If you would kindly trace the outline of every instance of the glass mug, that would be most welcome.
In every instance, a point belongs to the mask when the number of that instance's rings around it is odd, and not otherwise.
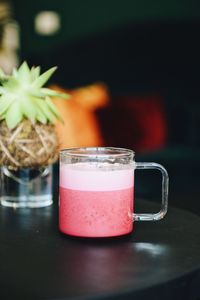
[[[133,221],[156,221],[162,219],[167,212],[168,200],[168,176],[167,172],[163,166],[156,163],[134,162],[134,152],[128,149],[109,147],[96,147],[94,148],[73,148],[60,151],[60,188],[59,211],[59,228],[61,232],[69,235],[83,237],[111,237],[124,235],[133,231]],[[134,169],[158,169],[162,174],[162,202],[160,211],[154,214],[150,213],[138,214],[134,213],[133,205],[134,191]]]

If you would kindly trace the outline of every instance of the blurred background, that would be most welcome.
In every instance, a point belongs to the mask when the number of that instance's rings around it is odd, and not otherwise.
[[[72,95],[72,100],[63,105],[57,104],[65,119],[65,125],[57,128],[62,147],[85,146],[113,146],[130,148],[136,151],[136,161],[155,161],[161,163],[168,169],[170,178],[170,204],[188,209],[200,215],[200,178],[199,174],[200,160],[199,150],[200,142],[200,2],[196,0],[143,0],[139,1],[129,0],[83,0],[56,0],[30,1],[22,0],[4,1],[0,0],[0,66],[8,73],[24,59],[31,65],[41,65],[43,70],[55,65],[59,66],[51,83],[53,88],[68,90]],[[137,171],[136,184],[136,196],[159,199],[160,194],[160,176],[150,171],[146,172]]]

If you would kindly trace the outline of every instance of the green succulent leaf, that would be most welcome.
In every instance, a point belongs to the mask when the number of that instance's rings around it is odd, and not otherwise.
[[[36,121],[38,121],[44,124],[47,124],[48,121],[46,115],[44,115],[41,109],[39,108],[41,107],[37,107]]]
[[[55,71],[57,68],[58,67],[54,67],[50,69],[41,75],[37,78],[35,80],[32,85],[33,88],[41,88],[49,79]]]
[[[19,124],[23,119],[28,119],[32,122],[40,122],[44,124],[50,123],[54,123],[57,119],[61,120],[61,117],[55,105],[51,100],[52,97],[67,99],[70,97],[68,94],[62,93],[46,88],[42,87],[49,79],[55,71],[57,67],[53,67],[42,74],[40,74],[40,66],[29,68],[27,62],[23,62],[21,66],[17,69],[13,69],[12,75],[8,76],[0,69],[0,120],[5,120],[9,128],[13,128]]]
[[[15,102],[8,110],[6,114],[6,121],[8,128],[13,129],[17,124],[21,122],[22,118],[23,117],[21,112],[20,107],[19,107],[17,102]]]
[[[20,86],[20,85],[17,79],[13,77],[11,78],[10,78],[4,81],[2,85],[3,86],[5,91],[7,90],[8,91],[12,93],[16,91]]]
[[[1,95],[6,93],[4,88],[0,86],[0,93]]]
[[[37,103],[40,108],[42,112],[46,117],[49,122],[51,123],[55,123],[56,118],[55,116],[51,111],[44,101],[45,100],[37,99],[36,98]]]
[[[14,100],[14,99],[6,97],[2,97],[1,101],[0,102],[0,115],[6,114],[5,113],[9,107],[10,106],[11,106]]]
[[[58,110],[49,97],[45,97],[47,98],[45,100],[48,106],[51,111],[55,116],[57,118],[61,120],[62,120],[62,118],[59,111]]]
[[[0,119],[1,121],[6,119],[6,115],[5,114],[1,114],[3,115],[0,115]]]
[[[31,93],[32,97],[37,98],[45,99],[46,95],[40,90],[33,90],[29,93]]]
[[[17,79],[18,77],[18,73],[16,68],[14,68],[12,74],[13,77]]]
[[[44,94],[44,95],[52,97],[57,97],[64,98],[65,100],[70,98],[71,96],[69,94],[57,92],[57,91],[47,88],[41,88],[41,92],[45,93]]]
[[[31,75],[30,70],[27,63],[25,61],[20,67],[18,70],[18,75],[19,81],[25,83],[29,83],[31,80]]]
[[[40,67],[39,66],[37,67],[32,67],[31,70],[31,76],[33,81],[37,78],[39,77],[40,73]]]
[[[36,112],[37,114],[36,108],[33,102],[32,103],[32,99],[28,99],[28,97],[22,97],[21,100],[20,104],[21,108],[22,112],[23,110],[23,115],[33,122],[35,122]]]

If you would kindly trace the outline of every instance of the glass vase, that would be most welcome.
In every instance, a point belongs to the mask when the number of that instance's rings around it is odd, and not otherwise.
[[[40,207],[45,207],[50,205],[53,203],[52,188],[52,165],[46,167],[40,168],[21,168],[16,171],[8,169],[7,167],[1,167],[1,181],[0,190],[1,192],[0,197],[1,205],[14,208],[25,207],[33,208]]]

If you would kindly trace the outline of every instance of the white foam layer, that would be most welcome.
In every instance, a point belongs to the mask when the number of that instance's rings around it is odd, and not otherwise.
[[[66,188],[79,190],[92,191],[101,191],[118,190],[125,189],[129,188],[133,186],[134,174],[134,164],[126,165],[117,164],[101,163],[77,163],[75,164],[64,164],[60,166],[60,186]]]

